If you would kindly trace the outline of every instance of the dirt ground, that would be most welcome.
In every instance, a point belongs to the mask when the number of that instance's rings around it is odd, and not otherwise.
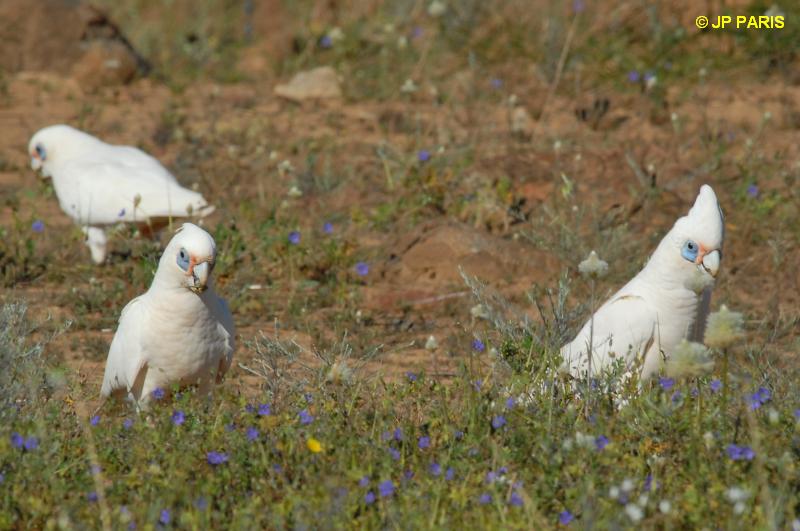
[[[24,238],[31,219],[45,220],[45,233],[34,236],[41,268],[32,278],[16,279],[3,287],[2,300],[28,300],[33,316],[75,323],[48,348],[48,355],[66,362],[90,387],[98,384],[116,316],[129,298],[146,289],[145,277],[131,273],[130,257],[114,256],[108,265],[92,267],[70,220],[60,209],[50,187],[31,171],[25,146],[36,129],[55,123],[69,123],[110,142],[140,146],[164,163],[184,184],[195,186],[218,208],[205,225],[240,230],[248,249],[220,247],[220,254],[242,252],[220,271],[219,291],[232,301],[240,338],[237,361],[251,367],[255,350],[247,344],[261,332],[291,337],[310,349],[348,334],[359,354],[382,344],[381,353],[366,364],[365,371],[393,376],[421,370],[446,377],[468,362],[471,340],[489,334],[488,324],[469,313],[476,303],[458,269],[492,286],[534,319],[537,313],[524,296],[533,286],[555,287],[564,271],[574,281],[573,301],[587,292],[575,269],[590,248],[606,249],[613,273],[602,287],[604,294],[616,288],[644,262],[660,236],[687,210],[702,182],[714,185],[726,215],[724,261],[713,300],[746,313],[751,337],[791,360],[797,349],[795,320],[800,313],[797,176],[800,171],[800,89],[790,74],[766,73],[748,65],[664,85],[657,105],[651,93],[601,81],[577,83],[571,74],[555,90],[524,61],[511,59],[497,70],[504,83],[499,94],[468,68],[450,73],[437,87],[448,99],[429,97],[426,85],[413,96],[364,101],[347,95],[357,80],[344,80],[344,99],[294,103],[274,95],[274,86],[292,78],[270,67],[276,54],[293,53],[285,34],[252,43],[242,50],[237,61],[248,77],[224,83],[199,77],[177,91],[155,75],[134,74],[145,67],[109,27],[88,48],[103,47],[100,66],[89,64],[85,32],[54,36],[62,42],[78,39],[85,44],[66,65],[36,55],[34,41],[22,42],[16,66],[5,63],[0,97],[0,222],[10,238]],[[278,237],[297,227],[309,241],[325,220],[332,220],[350,261],[337,266],[348,287],[320,300],[313,267],[295,269],[276,259],[282,244],[256,245],[259,223],[270,217],[289,224],[271,229]],[[121,278],[125,285],[87,313],[78,313],[70,297],[105,289]],[[403,181],[421,149],[429,149],[439,164],[417,182]],[[109,54],[122,54],[123,73],[96,84]],[[757,181],[759,200],[780,204],[770,210],[758,209],[743,191]],[[514,108],[524,108],[532,119],[527,130],[514,132]],[[362,280],[349,273],[353,256],[369,263],[370,273]],[[230,384],[256,387],[260,381],[237,367]],[[612,248],[607,238],[614,226],[624,229],[618,248]],[[402,154],[391,159],[398,181],[392,184],[384,153]],[[432,205],[414,201],[420,187],[433,198]],[[287,191],[299,182],[303,197],[290,198]],[[478,99],[469,95],[479,86],[490,95]],[[437,338],[437,349],[423,348],[431,334]],[[284,159],[294,164],[291,173],[277,168]],[[562,234],[573,234],[576,245],[570,249]]]

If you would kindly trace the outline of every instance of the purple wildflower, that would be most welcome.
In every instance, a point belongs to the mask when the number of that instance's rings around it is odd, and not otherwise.
[[[503,87],[503,80],[499,78],[492,78],[491,81],[491,85],[493,89],[497,90]]]
[[[675,382],[674,378],[662,377],[660,378],[659,379],[659,383],[662,389],[666,391],[669,391],[674,386]]]
[[[719,379],[714,379],[709,384],[711,391],[715,393],[721,390],[723,384],[722,383]]]
[[[559,513],[559,523],[562,525],[569,525],[574,519],[574,517],[570,511],[566,510],[565,510]]]
[[[323,226],[323,232],[326,234],[331,234],[334,232],[334,228],[332,223],[330,222],[325,222]]]
[[[640,74],[637,70],[633,70],[628,73],[627,77],[629,82],[634,83],[638,83],[640,80]]]
[[[258,407],[258,415],[263,416],[267,416],[271,415],[271,405],[269,404],[263,403],[265,404],[260,404]]]
[[[755,457],[755,453],[750,447],[746,446],[741,446],[734,444],[729,444],[726,448],[726,452],[729,458],[734,461],[741,460],[745,460],[750,461]]]
[[[402,441],[404,437],[403,434],[402,428],[398,427],[393,431],[393,436],[394,440],[398,441]]]
[[[330,36],[328,35],[323,35],[319,40],[319,46],[324,49],[328,49],[332,47],[333,42]]]
[[[404,472],[404,479],[408,481],[409,480],[411,480],[414,476],[414,472],[410,469],[409,469]]]
[[[299,412],[299,416],[300,422],[303,425],[307,425],[313,422],[314,418],[306,409],[304,409]]]
[[[367,476],[363,476],[359,481],[359,486],[363,488],[368,486],[369,484],[369,477]]]
[[[445,473],[445,480],[450,481],[454,479],[455,475],[454,469],[452,467],[448,467]]]
[[[654,78],[655,78],[655,73],[652,71],[646,71],[643,78],[645,82],[648,82]]]
[[[677,390],[671,395],[671,400],[673,403],[677,403],[681,401],[682,399],[682,395],[681,391]]]
[[[609,439],[604,435],[600,435],[595,438],[595,445],[597,450],[600,451],[607,447],[609,443]]]
[[[574,13],[580,13],[584,11],[585,7],[584,1],[582,0],[574,0],[573,3],[573,9]]]
[[[38,233],[42,233],[44,230],[44,222],[40,220],[37,220],[32,223],[31,227],[34,232]]]
[[[125,430],[129,430],[133,425],[134,421],[132,419],[128,418],[127,418],[123,421],[122,425]]]
[[[485,505],[491,503],[492,499],[491,495],[488,493],[482,493],[478,499],[478,503],[482,505]]]
[[[92,503],[97,502],[98,500],[98,496],[96,492],[92,491],[87,494],[87,500]]]
[[[289,243],[293,245],[296,245],[300,243],[301,237],[300,232],[296,231],[293,231],[289,233],[288,238]]]
[[[456,430],[454,433],[454,436],[456,440],[461,440],[464,436],[464,432],[460,430]]]
[[[390,454],[395,461],[399,460],[401,456],[400,451],[396,449],[391,447],[388,450]]]
[[[11,443],[13,448],[19,449],[23,449],[25,440],[23,436],[17,432],[13,432],[11,436]]]
[[[505,403],[505,407],[508,409],[513,409],[516,405],[516,399],[513,397],[508,397]]]
[[[794,415],[797,420],[800,420],[800,408],[794,410]]]
[[[24,442],[24,447],[26,451],[32,451],[38,448],[39,443],[38,438],[34,437],[36,436],[30,436],[32,437],[27,437]]]
[[[355,269],[356,273],[360,276],[364,276],[368,275],[369,271],[369,266],[367,263],[363,262],[358,262],[355,267]]]
[[[124,216],[126,212],[126,209],[124,208],[122,208],[117,215],[117,217],[121,217],[120,218]]]
[[[382,497],[388,497],[393,495],[395,489],[392,480],[385,480],[379,484],[379,492]]]
[[[474,389],[479,392],[481,391],[483,382],[482,381],[480,378],[473,383]]]
[[[208,502],[206,498],[202,496],[200,496],[194,501],[194,505],[197,510],[204,511],[208,506]]]
[[[472,348],[477,352],[483,352],[485,349],[485,344],[480,340],[481,339],[475,338],[472,343]]]
[[[375,494],[371,491],[369,491],[364,495],[364,500],[367,505],[373,504],[376,498]]]
[[[94,464],[90,466],[90,471],[92,475],[98,475],[102,470],[102,468],[98,465],[94,465]]]
[[[485,482],[490,484],[494,482],[498,477],[498,476],[497,472],[493,471],[489,471],[486,475]]]
[[[757,185],[753,184],[752,184],[748,186],[747,191],[747,195],[752,198],[757,198],[759,195],[759,189]]]
[[[759,387],[759,388],[755,395],[758,397],[759,401],[763,404],[771,400],[772,394],[768,388],[764,387]]]
[[[500,415],[497,415],[492,418],[491,424],[492,426],[495,430],[502,428],[506,423],[506,420],[504,416]]]
[[[163,509],[160,513],[159,523],[163,525],[167,525],[170,523],[171,519],[170,511],[167,509]]]
[[[405,374],[409,382],[415,382],[418,378],[416,374],[410,371],[407,371]]]
[[[419,449],[426,449],[430,447],[430,437],[426,436],[420,436],[418,440],[418,445]]]
[[[177,410],[175,411],[174,411],[171,418],[174,425],[178,426],[182,425],[185,421],[185,415],[181,410]]]
[[[423,149],[418,152],[417,157],[419,162],[424,163],[430,160],[431,156],[430,152],[427,150]]]
[[[165,394],[165,393],[164,389],[159,387],[159,388],[154,389],[151,393],[151,397],[156,400],[160,400],[164,398]]]
[[[441,465],[435,462],[432,462],[429,468],[431,475],[436,476],[437,476],[441,475],[442,469]]]
[[[100,422],[100,416],[98,415],[94,415],[90,420],[90,425],[93,426],[97,426]]]
[[[207,461],[210,465],[215,466],[223,464],[227,462],[229,458],[227,454],[219,452],[213,451],[207,452]]]
[[[523,505],[523,501],[520,495],[516,492],[512,492],[508,503],[512,506],[516,506],[518,507]]]
[[[652,474],[648,474],[645,479],[644,481],[643,488],[644,491],[649,492],[651,488],[652,484],[652,478],[653,480]]]
[[[259,439],[260,434],[259,430],[255,427],[252,427],[252,426],[247,429],[246,434],[246,438],[250,441],[255,441]]]

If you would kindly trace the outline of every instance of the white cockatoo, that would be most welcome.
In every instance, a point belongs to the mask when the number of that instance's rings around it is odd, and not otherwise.
[[[194,224],[185,222],[168,244],[161,258],[151,286],[147,292],[131,300],[122,311],[117,330],[110,347],[101,392],[102,396],[127,396],[139,406],[145,405],[155,389],[167,390],[172,385],[198,385],[201,393],[209,393],[214,382],[219,383],[230,367],[234,350],[234,327],[232,315],[226,303],[214,290],[211,274],[215,263],[216,253],[215,243],[210,234]]]
[[[38,130],[30,140],[28,148],[33,170],[41,170],[43,177],[51,177],[61,208],[84,231],[93,261],[99,264],[104,262],[107,254],[107,240],[104,228],[120,223],[133,223],[143,229],[158,230],[175,219],[192,216],[204,217],[215,210],[199,193],[182,187],[171,173],[155,159],[136,147],[111,145],[68,125],[54,125]]]
[[[684,339],[702,341],[712,288],[720,266],[724,229],[723,214],[711,186],[703,185],[695,202],[687,215],[678,219],[672,228],[661,241],[643,269],[599,308],[583,327],[573,341],[563,346],[561,352],[564,365],[574,377],[585,377],[589,371],[588,349],[591,335],[592,343],[591,375],[596,375],[609,367],[617,359],[622,359],[627,368],[640,367],[643,380],[657,372],[676,346]]]

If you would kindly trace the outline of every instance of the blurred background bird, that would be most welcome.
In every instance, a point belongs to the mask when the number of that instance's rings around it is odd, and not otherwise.
[[[155,233],[177,219],[191,217],[205,217],[215,210],[201,194],[183,187],[171,173],[154,158],[136,147],[111,145],[68,125],[54,125],[42,129],[33,135],[28,146],[32,168],[41,172],[42,176],[52,178],[55,191],[62,209],[77,224],[82,227],[94,262],[100,264],[105,261],[108,253],[105,228],[121,223],[133,223],[144,233]]]

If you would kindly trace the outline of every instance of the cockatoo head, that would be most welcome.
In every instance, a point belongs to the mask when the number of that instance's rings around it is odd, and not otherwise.
[[[660,266],[665,266],[671,271],[677,271],[685,281],[683,285],[699,293],[707,286],[712,284],[719,271],[724,235],[724,220],[722,212],[713,189],[707,185],[703,185],[692,207],[687,215],[678,219],[657,250],[653,258],[658,260]]]
[[[99,141],[93,137],[68,125],[52,125],[44,128],[35,133],[29,141],[28,150],[31,160],[31,167],[36,171],[41,170],[42,177],[51,177],[52,169],[56,163],[65,161],[91,150]]]
[[[211,274],[216,260],[216,247],[215,242],[211,235],[201,228],[191,223],[185,223],[178,230],[167,246],[160,260],[156,276],[166,280],[172,286],[177,285],[199,294],[206,290],[211,285]]]

